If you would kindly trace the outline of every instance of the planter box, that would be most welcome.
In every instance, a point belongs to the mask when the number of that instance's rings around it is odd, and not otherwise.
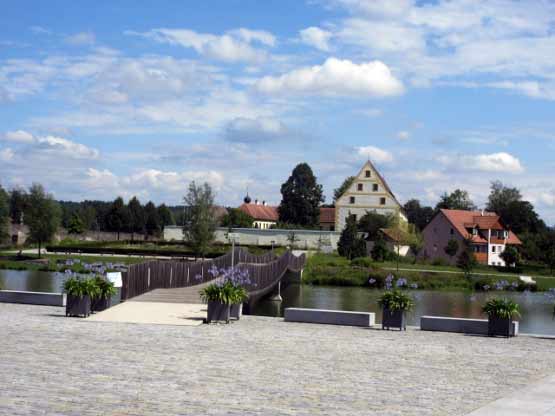
[[[91,311],[91,299],[89,295],[86,295],[82,297],[72,296],[74,295],[68,295],[66,305],[66,316],[81,316],[86,317],[90,315]]]
[[[211,323],[213,321],[224,321],[228,324],[230,317],[230,305],[214,301],[209,301],[207,311],[207,323]]]
[[[406,330],[406,311],[398,310],[392,311],[383,307],[382,314],[382,329],[399,328],[399,330]]]
[[[512,323],[512,319],[508,318],[503,318],[492,316],[488,316],[488,336],[502,336],[507,337],[515,336],[514,327]]]
[[[241,304],[234,304],[230,305],[230,317],[233,319],[239,320],[241,318],[242,314],[243,307],[243,303],[239,303]]]
[[[375,322],[375,314],[366,312],[344,311],[317,309],[295,308],[286,308],[284,314],[284,320],[287,322],[300,322],[305,323],[328,324],[352,326],[369,327],[373,326]]]
[[[421,316],[420,323],[421,330],[447,332],[461,333],[483,335],[488,335],[488,320],[484,319],[477,319],[459,318],[436,316]],[[512,325],[511,332],[513,336],[518,336],[519,326],[518,321],[514,321],[510,324]]]
[[[91,311],[94,312],[99,312],[107,309],[111,307],[111,297],[106,297],[108,298],[100,298],[92,300],[91,305]]]

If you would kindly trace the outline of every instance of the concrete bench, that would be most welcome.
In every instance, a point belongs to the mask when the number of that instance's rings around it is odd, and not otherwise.
[[[422,316],[420,323],[421,330],[431,331],[463,333],[471,334],[488,335],[488,319],[476,319],[458,318],[435,316]],[[518,331],[519,325],[518,321],[513,321],[513,325],[512,329],[514,336],[518,335]]]
[[[0,290],[0,302],[7,303],[17,303],[38,305],[55,306],[62,307],[66,305],[66,294],[60,293],[33,292],[25,291]]]
[[[284,314],[284,318],[286,322],[300,322],[307,323],[328,324],[352,326],[356,326],[369,327],[375,324],[375,313],[344,311],[317,309],[293,308],[286,308]]]

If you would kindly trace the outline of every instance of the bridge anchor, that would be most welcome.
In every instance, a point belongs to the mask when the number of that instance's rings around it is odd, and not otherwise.
[[[279,281],[277,287],[277,293],[273,295],[269,298],[271,301],[280,302],[283,300],[281,296],[280,290],[281,286],[281,281]]]

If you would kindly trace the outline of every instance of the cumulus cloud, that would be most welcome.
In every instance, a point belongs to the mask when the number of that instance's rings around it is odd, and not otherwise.
[[[393,155],[387,151],[374,146],[369,145],[369,146],[358,147],[356,150],[358,155],[360,159],[368,158],[372,161],[380,163],[387,163],[393,161]]]
[[[340,60],[336,58],[328,58],[323,65],[318,65],[297,69],[277,77],[267,76],[257,81],[256,88],[261,92],[269,94],[311,94],[329,96],[363,96],[377,97],[392,96],[402,94],[404,90],[402,83],[394,77],[389,68],[382,62],[378,61],[356,64],[349,60]]]
[[[252,144],[259,143],[264,143],[284,138],[287,134],[288,130],[284,123],[276,119],[261,117],[253,119],[240,117],[229,122],[225,129],[225,139],[231,142],[246,143]]]
[[[472,155],[459,155],[455,156],[445,155],[440,156],[436,160],[445,165],[453,169],[472,170],[487,172],[521,173],[525,170],[518,158],[506,152],[500,152],[499,153]]]
[[[400,140],[408,140],[410,137],[410,133],[408,131],[404,130],[405,131],[399,131],[397,134],[397,138]]]
[[[14,155],[14,154],[13,150],[9,148],[4,148],[6,149],[0,149],[0,160],[6,162],[12,159]]]
[[[317,27],[309,27],[304,29],[299,32],[301,42],[320,50],[326,52],[330,50],[329,41],[332,36],[331,32],[321,29]]]
[[[81,32],[73,35],[68,36],[65,38],[65,42],[71,45],[76,46],[89,46],[94,44],[96,40],[94,33],[90,32]]]
[[[4,139],[8,141],[16,142],[21,143],[31,143],[35,140],[32,134],[26,131],[20,130],[16,130],[18,131],[10,131],[5,133],[4,135]]]
[[[132,31],[124,32],[129,35],[138,35],[162,43],[166,43],[194,49],[199,54],[214,59],[230,62],[242,61],[253,62],[264,61],[267,57],[267,52],[263,49],[252,46],[255,42],[265,46],[271,46],[275,45],[275,38],[270,32],[250,30],[245,28],[232,30],[220,35],[196,32],[188,29],[174,29],[160,28],[141,33]]]

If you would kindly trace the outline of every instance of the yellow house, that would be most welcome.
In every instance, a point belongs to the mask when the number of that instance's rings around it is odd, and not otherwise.
[[[391,214],[398,215],[400,220],[407,222],[407,219],[402,211],[402,207],[384,179],[369,159],[364,165],[356,176],[352,184],[335,203],[335,231],[342,231],[345,226],[347,218],[352,215],[356,216],[357,221],[369,211],[374,211],[382,215]]]

